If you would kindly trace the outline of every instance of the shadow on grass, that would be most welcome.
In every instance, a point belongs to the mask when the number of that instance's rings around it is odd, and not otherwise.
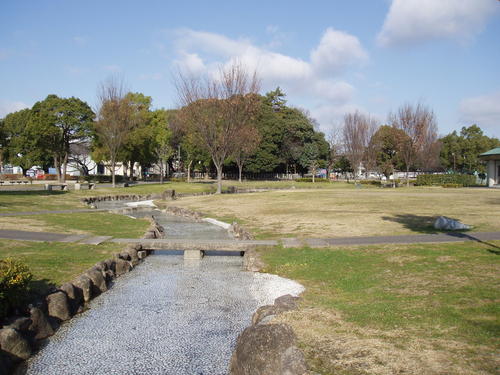
[[[436,230],[433,226],[437,216],[428,216],[408,214],[400,214],[392,216],[386,216],[382,217],[383,220],[395,222],[401,224],[406,228],[412,231],[426,234],[443,233],[440,231]]]
[[[469,230],[455,231],[443,231],[437,230],[433,227],[434,223],[437,218],[436,216],[428,216],[408,214],[399,214],[401,215],[388,216],[382,217],[383,220],[390,221],[402,224],[406,228],[412,231],[427,234],[444,234],[451,237],[459,238],[465,240],[475,241],[490,247],[487,251],[500,256],[500,247],[496,245],[479,239],[466,233]],[[452,218],[451,219],[459,221],[458,219]]]

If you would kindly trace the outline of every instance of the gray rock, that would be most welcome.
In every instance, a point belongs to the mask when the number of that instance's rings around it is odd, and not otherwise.
[[[434,224],[434,228],[438,230],[466,230],[471,229],[471,226],[462,223],[456,220],[442,216],[440,216],[435,222]]]
[[[256,250],[252,249],[249,250],[244,253],[243,264],[243,268],[248,271],[255,272],[259,272],[264,268],[264,264],[260,258]]]
[[[48,309],[48,315],[61,321],[69,320],[71,318],[71,314],[68,297],[65,292],[59,291],[48,295],[46,298]]]
[[[111,271],[114,277],[115,269],[115,260],[111,258],[109,259],[107,259],[103,262],[105,263],[107,267],[107,271]]]
[[[6,327],[15,329],[20,332],[24,333],[28,331],[30,326],[32,322],[30,318],[24,317],[18,317],[20,318],[15,318],[9,322],[9,323]]]
[[[294,332],[288,325],[282,324],[266,324],[264,325],[256,325],[246,328],[238,338],[235,350],[231,359],[230,370],[230,374],[235,375],[279,374],[294,375],[304,375],[307,371],[304,357],[300,350],[295,346],[296,338]]]
[[[71,310],[72,315],[73,314],[77,313],[80,309],[84,302],[84,299],[83,292],[80,288],[76,288],[73,284],[69,283],[64,283],[59,289],[66,293],[68,297]]]
[[[119,253],[118,258],[123,260],[130,261],[131,259],[131,258],[130,254],[126,251],[121,251],[123,252]]]
[[[92,296],[92,282],[90,278],[88,276],[84,275],[80,275],[79,277],[72,282],[73,286],[81,291],[82,294],[84,299],[84,302],[88,302],[91,300]]]
[[[273,305],[266,305],[258,308],[252,317],[252,323],[253,325],[258,324],[265,318],[268,316],[272,315],[274,316],[275,315],[279,312],[277,307]]]
[[[36,340],[41,340],[53,335],[54,334],[54,330],[50,324],[44,312],[40,309],[36,307],[30,308],[30,317],[32,322],[29,329],[33,334]]]
[[[94,267],[88,270],[87,270],[85,274],[91,279],[93,286],[92,291],[94,295],[97,295],[104,292],[108,290],[107,288],[106,281],[101,271]]]
[[[143,259],[147,257],[147,252],[143,250],[139,251],[137,253],[139,259]]]
[[[131,263],[125,260],[121,259],[118,259],[117,258],[115,268],[116,266],[116,276],[119,276],[130,271],[132,268],[132,267]]]
[[[0,346],[2,350],[7,353],[11,356],[16,360],[24,360],[28,359],[31,355],[32,351],[30,346],[27,340],[23,337],[21,333],[16,330],[12,328],[4,328],[0,330]]]
[[[274,305],[278,306],[282,310],[280,311],[285,311],[296,310],[298,307],[298,302],[300,298],[299,297],[295,297],[289,294],[278,297],[279,298],[275,298]]]

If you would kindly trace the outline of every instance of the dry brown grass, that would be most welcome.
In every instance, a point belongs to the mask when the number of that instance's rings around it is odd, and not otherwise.
[[[191,197],[183,198],[171,204],[192,209],[226,220],[237,219],[250,229],[264,237],[332,237],[386,235],[397,235],[413,233],[427,233],[433,231],[432,225],[436,217],[442,215],[458,219],[467,224],[473,225],[476,231],[500,231],[500,210],[493,209],[498,205],[500,192],[492,189],[471,188],[455,189],[434,188],[382,189],[327,188],[312,191],[306,190],[273,191],[261,193],[230,195]]]
[[[36,216],[28,218],[26,217],[0,217],[0,229],[5,230],[16,230],[38,232],[68,233],[73,234],[86,234],[86,232],[80,230],[64,228],[56,225],[48,225],[45,221],[36,219]]]
[[[361,328],[344,320],[338,312],[317,308],[308,308],[278,316],[277,320],[291,325],[298,336],[299,342],[313,371],[319,371],[324,374],[367,374],[382,375],[405,374],[411,375],[474,374],[492,374],[500,366],[499,353],[495,348],[475,345],[473,346],[460,341],[425,338],[425,333],[415,333],[402,330],[382,331],[365,327]],[[476,359],[470,362],[471,356]]]

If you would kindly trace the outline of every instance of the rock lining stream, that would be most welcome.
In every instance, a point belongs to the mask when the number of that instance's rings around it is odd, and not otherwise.
[[[207,256],[199,261],[184,261],[183,256],[157,251],[131,272],[119,278],[110,290],[90,302],[90,308],[63,325],[39,352],[27,362],[26,374],[227,374],[230,359],[238,334],[251,324],[251,315],[260,306],[273,303],[274,299],[285,294],[298,295],[304,289],[300,284],[274,275],[242,271],[242,256]],[[140,211],[132,215],[139,217],[154,214],[158,222],[164,226],[167,237],[224,239],[229,237],[227,231],[209,223],[196,223],[187,219],[165,215],[157,211]]]

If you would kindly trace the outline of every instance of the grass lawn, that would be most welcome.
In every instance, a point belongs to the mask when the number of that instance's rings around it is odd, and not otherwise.
[[[266,271],[299,281],[306,287],[301,310],[286,315],[281,319],[292,325],[315,371],[324,374],[396,374],[460,374],[497,373],[500,363],[500,308],[499,301],[500,279],[500,240],[489,245],[478,243],[367,246],[330,249],[293,249],[277,248],[273,251],[263,253],[263,259],[268,265]]]
[[[500,204],[500,192],[494,189],[474,188],[447,189],[443,188],[404,188],[392,189],[370,188],[355,189],[352,185],[340,184],[315,184],[327,186],[313,191],[302,189],[245,194],[212,196],[185,197],[171,204],[200,211],[210,216],[229,221],[237,221],[244,225],[260,238],[299,237],[336,237],[382,235],[395,235],[436,232],[432,226],[436,218],[441,215],[457,219],[474,226],[474,231],[500,231],[500,211],[493,208]]]
[[[150,223],[147,219],[135,219],[124,215],[101,212],[94,213],[49,214],[26,216],[0,217],[0,229],[27,230],[25,231],[64,233],[81,234],[86,234],[98,236],[109,236],[125,238],[139,238],[146,230]]]
[[[34,294],[41,294],[47,291],[50,286],[60,286],[65,282],[70,281],[97,262],[109,258],[112,254],[122,250],[123,245],[111,243],[105,243],[97,246],[89,245],[82,245],[71,243],[58,243],[0,240],[0,258],[12,257],[21,260],[27,264],[34,276],[31,284],[31,288]]]

